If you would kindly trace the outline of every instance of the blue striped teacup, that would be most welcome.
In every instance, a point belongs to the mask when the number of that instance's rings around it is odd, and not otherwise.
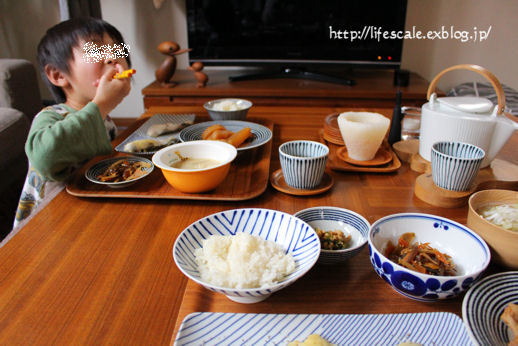
[[[329,152],[329,148],[325,145],[317,142],[304,140],[297,140],[284,143],[279,147],[279,154],[281,166],[284,178],[287,184],[292,187],[300,189],[313,189],[319,185],[323,177]]]
[[[433,182],[438,186],[445,189],[455,191],[465,191],[470,189],[479,170],[485,154],[484,150],[474,145],[460,142],[438,142],[433,144],[431,152],[431,165]]]

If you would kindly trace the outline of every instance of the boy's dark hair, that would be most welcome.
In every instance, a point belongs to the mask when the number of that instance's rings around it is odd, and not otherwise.
[[[92,39],[101,38],[105,32],[119,45],[124,43],[121,33],[112,25],[100,19],[89,17],[71,19],[60,23],[48,29],[45,35],[39,43],[37,57],[40,70],[43,79],[58,103],[62,103],[66,101],[65,94],[61,88],[52,84],[48,79],[45,73],[45,66],[50,65],[65,73],[69,73],[69,64],[73,57],[73,48],[78,46],[81,40],[87,41]],[[129,51],[126,51],[127,55],[126,60],[129,66],[131,65],[129,55]]]

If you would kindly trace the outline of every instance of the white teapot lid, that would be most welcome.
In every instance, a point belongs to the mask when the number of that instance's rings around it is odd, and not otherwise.
[[[481,97],[467,96],[461,96],[459,97],[443,97],[437,98],[437,102],[442,105],[450,107],[458,111],[470,113],[485,114],[489,114],[494,106],[492,102],[486,98]]]

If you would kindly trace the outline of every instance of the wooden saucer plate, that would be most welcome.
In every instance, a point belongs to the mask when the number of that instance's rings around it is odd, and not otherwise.
[[[391,162],[393,158],[391,153],[382,147],[379,148],[374,158],[370,160],[364,161],[360,161],[353,159],[348,156],[347,148],[345,146],[338,149],[336,153],[338,157],[346,162],[359,166],[380,166]]]
[[[342,138],[340,137],[336,137],[328,134],[325,131],[323,135],[325,140],[334,144],[342,146],[345,146],[345,144]]]
[[[339,113],[332,113],[325,118],[324,125],[324,131],[330,135],[335,136],[340,136],[341,138],[341,135],[337,120]]]
[[[321,129],[318,131],[320,143],[321,142],[329,147],[329,155],[327,165],[327,167],[335,171],[354,172],[377,173],[389,173],[397,171],[401,166],[401,162],[393,150],[392,150],[387,142],[382,143],[382,147],[386,150],[390,152],[392,156],[392,161],[384,165],[380,166],[360,166],[354,165],[344,161],[337,156],[336,151],[342,147],[326,140],[323,135],[325,130]]]
[[[327,191],[334,185],[334,180],[331,175],[325,172],[321,182],[316,188],[312,189],[300,189],[294,188],[288,185],[285,180],[283,174],[282,169],[279,169],[271,173],[270,180],[272,185],[275,189],[279,191],[287,194],[301,196],[314,195],[322,193]]]

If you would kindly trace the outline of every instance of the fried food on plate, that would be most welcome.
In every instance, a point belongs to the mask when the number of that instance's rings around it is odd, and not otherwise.
[[[250,128],[246,127],[234,133],[234,132],[228,130],[223,126],[219,124],[211,126],[204,130],[201,137],[205,140],[218,140],[226,142],[232,145],[237,148],[244,143],[247,139],[251,137],[252,133]]]
[[[193,124],[191,120],[180,124],[176,123],[164,123],[151,125],[147,130],[146,134],[149,136],[153,137],[157,137],[161,135],[176,132],[184,128]]]
[[[514,336],[514,339],[510,341],[509,346],[518,346],[518,305],[511,303],[504,310],[501,316],[502,321],[510,328]]]
[[[147,169],[152,166],[146,162],[132,162],[125,159],[122,159],[115,162],[108,167],[106,169],[103,173],[97,176],[97,179],[102,182],[115,182],[128,181],[136,179],[145,174]]]

